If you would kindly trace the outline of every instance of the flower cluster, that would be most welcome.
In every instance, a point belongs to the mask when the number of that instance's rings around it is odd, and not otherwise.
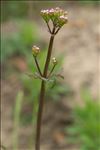
[[[68,16],[66,15],[68,15],[67,11],[65,11],[61,9],[58,7],[57,8],[53,8],[45,10],[41,10],[41,15],[43,18],[47,23],[51,20],[54,26],[57,27],[61,27],[65,24],[66,24],[68,20]]]

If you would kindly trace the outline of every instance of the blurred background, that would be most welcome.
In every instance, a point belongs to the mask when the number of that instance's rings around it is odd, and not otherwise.
[[[39,57],[39,63],[42,70],[46,55],[50,36],[47,30],[46,25],[40,15],[40,10],[55,7],[60,7],[68,11],[69,22],[60,30],[55,39],[52,56],[57,58],[58,62],[55,72],[63,75],[65,79],[58,79],[55,86],[49,83],[47,86],[47,90],[45,102],[42,126],[41,145],[41,150],[100,150],[100,108],[99,93],[100,85],[99,78],[100,74],[99,70],[100,56],[100,8],[99,1],[90,1],[92,0],[85,1],[81,0],[77,1],[68,1],[1,1],[1,73],[1,99],[2,97],[1,106],[1,139],[2,149],[13,150],[29,150],[34,149],[35,134],[36,130],[36,125],[38,102],[40,87],[40,80],[35,80],[26,75],[27,73],[31,74],[37,71],[34,62],[31,52],[32,45],[38,45],[41,49],[41,53]]]

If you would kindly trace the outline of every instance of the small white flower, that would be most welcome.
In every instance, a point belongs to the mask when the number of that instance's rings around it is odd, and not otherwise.
[[[65,16],[63,15],[59,17],[61,18],[59,19],[65,19]]]
[[[35,44],[32,48],[33,49],[39,50],[39,46],[38,48]]]
[[[68,17],[63,15],[61,16],[60,17],[61,20],[66,22],[68,19]]]
[[[49,13],[54,13],[55,11],[53,8],[49,10]]]
[[[58,7],[56,7],[55,10],[60,10],[60,8]]]
[[[36,56],[40,53],[40,48],[34,45],[32,48],[32,53],[35,57]]]
[[[53,57],[52,60],[53,64],[57,64],[57,61],[55,57]]]
[[[44,14],[48,14],[49,12],[49,10],[41,10],[41,13]]]

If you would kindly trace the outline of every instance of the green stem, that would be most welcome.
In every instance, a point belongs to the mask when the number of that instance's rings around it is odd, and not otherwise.
[[[50,77],[55,68],[56,64],[54,64],[48,76],[48,79]]]
[[[42,72],[41,71],[36,57],[34,57],[35,62],[39,73],[42,77]]]
[[[46,79],[47,75],[47,74],[50,61],[52,50],[54,38],[55,28],[54,26],[50,39],[49,46],[47,56],[45,65],[44,70],[44,74],[43,74]]]
[[[45,88],[46,82],[42,80],[41,83],[40,99],[39,104],[38,115],[37,122],[36,137],[35,150],[40,150],[40,142],[41,128],[42,119],[43,109],[44,104],[45,92]],[[45,79],[47,76],[47,74],[50,61],[52,51],[53,43],[54,39],[55,27],[54,27],[51,35],[49,44],[47,56],[44,69],[43,76]]]
[[[60,26],[55,33],[56,35],[58,33],[61,28]]]
[[[50,33],[52,33],[49,25],[48,22],[46,22],[47,24],[48,29]]]

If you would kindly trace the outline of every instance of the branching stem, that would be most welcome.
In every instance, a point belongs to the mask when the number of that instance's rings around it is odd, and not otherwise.
[[[40,67],[37,60],[37,57],[34,56],[34,58],[38,71],[41,76],[42,76],[42,71],[41,73]]]
[[[52,33],[48,22],[45,23],[47,23],[47,27],[48,27],[50,33]]]
[[[48,79],[50,77],[55,68],[56,64],[54,64],[48,76]]]
[[[41,82],[41,86],[40,97],[39,104],[38,115],[37,122],[36,137],[35,150],[40,150],[40,142],[41,128],[42,119],[43,109],[44,104],[45,92],[45,87],[46,83],[43,79]],[[53,29],[50,39],[48,50],[47,56],[44,68],[43,77],[46,78],[47,76],[48,69],[50,61],[52,50],[54,38],[55,28],[54,26]]]
[[[56,35],[61,28],[60,26],[56,31],[55,33]]]

